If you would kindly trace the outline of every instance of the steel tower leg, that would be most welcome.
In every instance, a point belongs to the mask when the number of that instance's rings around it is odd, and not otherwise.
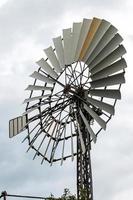
[[[85,200],[93,200],[93,190],[92,179],[91,162],[90,153],[91,147],[89,135],[83,123],[81,121],[80,127],[83,137],[84,142],[86,149],[86,151],[84,155],[82,153],[80,140],[78,135],[77,138],[77,199],[80,200],[80,199]],[[88,143],[89,140],[89,145]]]

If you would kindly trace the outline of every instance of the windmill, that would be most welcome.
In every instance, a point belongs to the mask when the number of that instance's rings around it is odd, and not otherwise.
[[[114,114],[116,101],[122,98],[120,91],[121,84],[125,83],[124,73],[127,66],[123,55],[127,52],[122,44],[123,39],[117,32],[118,30],[106,20],[93,17],[93,19],[83,19],[83,21],[78,23],[73,23],[73,28],[63,29],[63,35],[52,39],[54,46],[51,46],[44,50],[47,59],[42,58],[35,63],[38,65],[38,70],[35,70],[30,76],[34,79],[34,83],[26,88],[30,93],[29,97],[24,100],[26,107],[25,112],[20,116],[9,121],[9,137],[11,138],[16,135],[25,130],[27,130],[27,134],[23,141],[23,142],[27,140],[29,145],[28,150],[33,149],[35,153],[33,159],[40,155],[41,159],[41,164],[45,161],[49,162],[51,166],[56,162],[60,162],[61,166],[65,160],[69,158],[73,161],[75,156],[77,159],[77,198],[81,200],[82,191],[85,191],[85,198],[88,200],[93,200],[93,191],[91,165],[90,151],[92,142],[96,143],[98,134],[102,129],[105,130],[108,122]]]

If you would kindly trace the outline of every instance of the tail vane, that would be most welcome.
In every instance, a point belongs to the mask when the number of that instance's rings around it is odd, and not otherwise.
[[[20,116],[16,118],[10,120],[9,123],[9,138],[11,138],[15,136],[21,132],[25,130],[27,121],[26,119],[26,115],[22,115],[24,116]]]

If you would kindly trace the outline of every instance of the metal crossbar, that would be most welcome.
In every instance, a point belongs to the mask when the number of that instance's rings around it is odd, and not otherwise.
[[[13,194],[9,194],[5,191],[3,191],[0,196],[0,198],[3,198],[3,200],[7,200],[7,197],[20,198],[25,198],[32,199],[36,199],[49,200],[52,198],[50,197],[45,197],[35,196],[23,195]],[[55,200],[57,199],[55,198],[54,198]]]

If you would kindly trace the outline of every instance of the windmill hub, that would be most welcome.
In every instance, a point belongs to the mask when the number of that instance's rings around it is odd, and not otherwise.
[[[64,94],[68,94],[71,88],[70,84],[67,84],[64,89]]]
[[[82,100],[83,99],[85,99],[85,90],[81,87],[77,87],[74,92],[73,95],[73,100],[76,102],[78,102],[81,103],[79,102],[83,103]]]
[[[84,91],[83,87],[78,87],[76,90],[77,95],[78,95],[82,97],[86,96],[85,95],[85,89]]]
[[[80,97],[83,98],[81,99],[85,98],[88,93],[88,91],[86,91],[82,86],[78,86],[74,85],[76,86],[71,86],[70,84],[66,84],[66,86],[65,86],[63,91],[65,95],[66,94],[71,94],[72,95],[72,99],[74,100],[78,100],[79,101],[80,100],[81,102]],[[78,98],[79,96],[79,100]]]

